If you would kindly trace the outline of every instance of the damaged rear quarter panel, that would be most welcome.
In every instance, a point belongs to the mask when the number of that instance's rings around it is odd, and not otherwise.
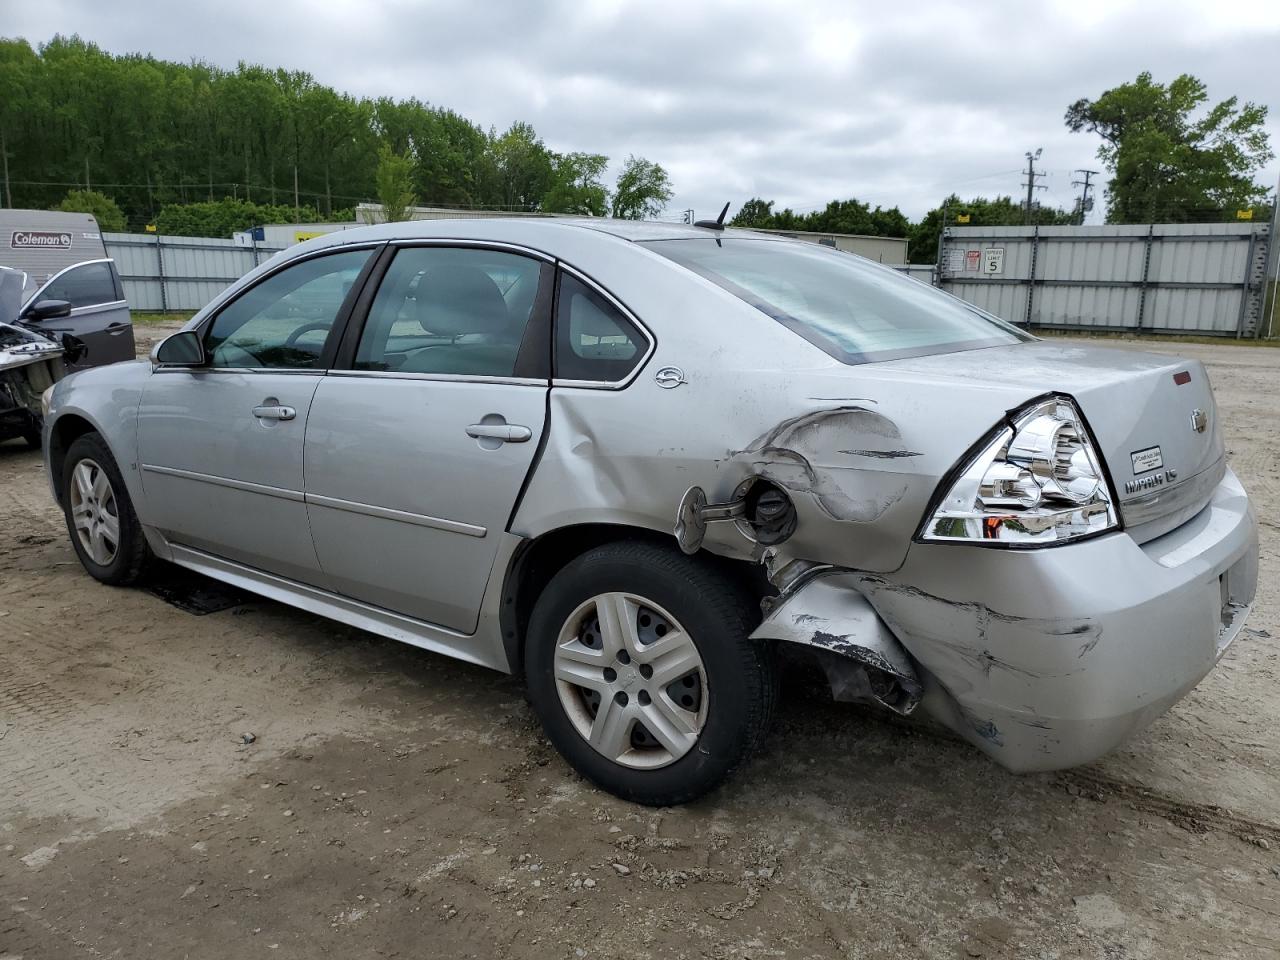
[[[786,491],[796,507],[797,528],[785,547],[788,556],[873,571],[891,571],[900,564],[940,478],[980,436],[1025,398],[1025,388],[964,391],[964,395],[931,387],[925,378],[880,371],[881,364],[843,365],[725,292],[691,275],[688,291],[680,291],[678,314],[652,289],[599,279],[656,333],[657,350],[633,382],[622,391],[558,386],[551,391],[548,437],[511,529],[526,538],[580,523],[627,524],[671,535],[683,494],[692,486],[701,486],[711,501],[727,501],[744,480],[760,476]],[[709,524],[703,549],[737,558],[760,559],[761,549],[726,522]],[[674,389],[661,389],[652,374],[665,366],[679,366],[688,381]],[[686,322],[686,315],[707,318],[698,324]]]

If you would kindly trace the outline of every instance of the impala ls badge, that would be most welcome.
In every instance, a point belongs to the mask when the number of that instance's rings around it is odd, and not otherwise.
[[[1208,415],[1203,411],[1199,409],[1194,409],[1191,414],[1191,426],[1194,432],[1203,433],[1206,431],[1208,424]]]
[[[656,371],[655,376],[656,383],[661,387],[667,389],[671,389],[687,382],[682,369],[675,366],[665,366]]]

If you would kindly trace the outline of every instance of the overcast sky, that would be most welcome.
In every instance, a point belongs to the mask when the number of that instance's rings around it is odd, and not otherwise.
[[[1070,206],[1074,168],[1096,167],[1097,138],[1067,132],[1061,119],[1068,104],[1150,71],[1162,82],[1189,71],[1207,83],[1213,101],[1232,95],[1270,106],[1273,147],[1280,147],[1280,2],[1098,2],[1094,0],[1063,2],[850,2],[538,0],[393,0],[241,0],[102,3],[98,0],[8,1],[0,32],[40,43],[59,33],[77,33],[114,53],[143,52],[178,61],[201,59],[229,68],[240,60],[309,71],[324,83],[357,95],[411,97],[452,108],[485,127],[530,121],[551,148],[606,153],[616,166],[631,153],[659,162],[670,172],[676,191],[668,215],[692,206],[701,217],[756,195],[802,211],[850,196],[918,216],[948,194],[1018,194],[1025,151],[1042,146],[1046,203]],[[1261,179],[1274,186],[1279,168],[1272,160]]]

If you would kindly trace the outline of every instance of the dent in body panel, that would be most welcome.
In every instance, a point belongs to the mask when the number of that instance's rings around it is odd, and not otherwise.
[[[852,460],[840,463],[835,456],[887,458],[918,455],[900,448],[901,434],[896,424],[880,413],[859,405],[845,405],[784,419],[740,450],[728,452],[729,463],[740,465],[796,495],[810,497],[828,520],[873,523],[907,493],[907,486],[890,475],[867,470]],[[863,449],[852,451],[839,450],[840,444],[858,443]]]
[[[1082,664],[1066,672],[1048,672],[1037,666],[1037,640],[1061,642],[1063,638],[1074,638],[1078,648],[1077,660],[1083,660],[1102,639],[1102,626],[1090,618],[1066,619],[1021,617],[1001,612],[979,602],[952,600],[877,576],[859,575],[858,584],[889,622],[914,624],[908,646],[945,685],[970,689],[995,675],[1031,682],[1069,676],[1086,669]],[[1000,657],[991,652],[991,647],[1023,649],[1028,656],[1015,660],[1007,655]],[[1003,634],[1000,644],[991,643],[993,630]],[[1019,643],[1006,642],[1011,635],[1017,635]]]

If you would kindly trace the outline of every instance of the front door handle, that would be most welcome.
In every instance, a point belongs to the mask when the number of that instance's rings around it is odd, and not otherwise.
[[[293,407],[281,405],[261,405],[253,408],[252,413],[256,418],[264,420],[293,420],[296,416],[296,411]]]
[[[482,423],[466,426],[466,432],[468,436],[478,439],[488,439],[503,442],[526,442],[531,439],[532,432],[529,427],[520,425],[500,423]]]

